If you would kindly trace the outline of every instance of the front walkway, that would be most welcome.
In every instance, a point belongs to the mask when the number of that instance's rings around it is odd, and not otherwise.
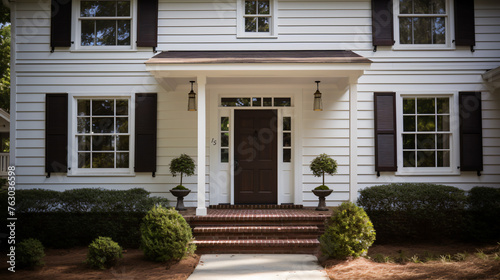
[[[228,254],[220,255],[202,255],[198,265],[188,280],[242,280],[251,279],[266,280],[271,279],[282,280],[328,280],[326,273],[318,264],[317,258],[312,255],[298,255],[292,254],[270,255],[260,255],[240,254],[236,255]]]

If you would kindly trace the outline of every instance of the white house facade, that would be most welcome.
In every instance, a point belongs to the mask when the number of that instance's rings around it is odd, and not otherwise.
[[[326,184],[335,191],[327,199],[327,205],[332,206],[348,200],[355,201],[361,188],[395,182],[425,182],[451,185],[467,190],[475,186],[500,187],[500,24],[500,2],[492,0],[367,0],[345,1],[330,0],[298,1],[199,0],[195,1],[165,0],[11,0],[12,29],[11,98],[11,164],[16,167],[17,187],[61,190],[92,187],[123,189],[139,187],[174,200],[168,191],[180,181],[169,173],[170,160],[184,153],[194,158],[197,165],[196,175],[182,180],[191,191],[185,200],[186,206],[197,207],[197,214],[203,215],[210,204],[301,204],[314,207],[318,201],[311,190],[322,183],[309,169],[310,161],[323,152],[338,161],[338,174],[326,177]]]

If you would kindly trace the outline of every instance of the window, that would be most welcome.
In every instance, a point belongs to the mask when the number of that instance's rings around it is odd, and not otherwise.
[[[79,7],[80,46],[131,46],[132,7],[131,0],[81,0]]]
[[[291,98],[287,97],[284,98],[278,97],[273,98],[269,97],[260,98],[262,97],[228,97],[226,98],[221,98],[221,102],[220,106],[223,107],[282,107],[290,107],[292,106],[291,102]]]
[[[291,158],[292,158],[291,154],[292,150],[292,126],[291,117],[283,117],[283,162],[287,163],[291,162]]]
[[[403,168],[416,170],[420,169],[428,171],[430,169],[442,168],[450,169],[452,166],[452,160],[453,156],[452,152],[453,134],[451,128],[452,118],[452,98],[444,96],[442,97],[405,97],[401,98],[402,106],[402,128],[401,132],[402,164]]]
[[[92,169],[96,170],[111,169],[126,169],[130,168],[130,130],[129,126],[130,110],[129,99],[120,98],[112,99],[93,99],[84,98],[77,99],[76,138],[78,168],[88,170]]]
[[[447,45],[449,42],[449,12],[450,8],[448,4],[449,0],[400,0],[395,2],[396,27],[400,33],[396,32],[400,45]]]
[[[220,130],[220,151],[221,163],[228,163],[229,161],[229,117],[221,117]]]
[[[238,3],[238,36],[245,37],[273,37],[276,33],[277,24],[276,23],[276,0],[240,0]]]
[[[245,24],[245,32],[270,32],[271,13],[270,0],[260,0],[258,1],[245,1],[245,12],[244,16]]]

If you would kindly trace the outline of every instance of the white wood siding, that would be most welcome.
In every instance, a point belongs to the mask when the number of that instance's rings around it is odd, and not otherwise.
[[[312,1],[278,0],[278,23],[277,38],[263,39],[245,39],[236,37],[236,0],[192,0],[186,1],[160,0],[158,50],[274,50],[315,49],[352,50],[372,60],[372,65],[359,80],[357,105],[358,125],[357,137],[358,183],[360,188],[390,182],[428,182],[448,184],[467,189],[477,185],[496,186],[500,185],[500,92],[489,93],[481,78],[481,74],[500,65],[500,2],[492,0],[476,0],[476,52],[471,52],[466,46],[450,50],[393,51],[390,47],[379,47],[377,52],[372,52],[371,37],[371,6],[369,0],[347,1],[322,0]],[[11,110],[15,126],[15,161],[18,187],[23,188],[41,187],[59,190],[82,187],[100,187],[118,189],[140,187],[173,199],[167,191],[177,184],[179,177],[172,178],[168,171],[170,160],[184,152],[197,159],[196,112],[186,112],[188,85],[176,88],[174,92],[166,92],[145,68],[144,62],[154,55],[151,48],[140,48],[134,51],[70,51],[58,48],[54,53],[50,53],[50,0],[17,0],[14,5],[16,36],[14,75],[17,80],[15,103]],[[67,93],[71,95],[86,94],[109,96],[158,91],[158,171],[155,179],[149,174],[138,174],[132,177],[68,177],[58,173],[47,179],[44,174],[45,122],[45,93]],[[484,171],[479,178],[473,172],[464,172],[459,176],[399,176],[386,172],[377,178],[374,167],[373,110],[373,95],[375,91],[455,93],[459,91],[482,91],[483,121]],[[302,187],[305,206],[315,206],[317,200],[310,190],[320,184],[321,178],[313,177],[308,166],[311,160],[320,153],[326,152],[339,162],[338,174],[326,178],[327,182],[336,192],[327,199],[330,206],[349,198],[349,91],[335,90],[333,85],[322,85],[324,112],[312,112],[312,95],[316,85],[298,85],[302,90]],[[196,176],[185,178],[186,186],[193,191],[186,199],[187,206],[195,206],[196,194]],[[210,188],[207,183],[206,201],[208,206]],[[209,175],[209,157],[204,171]]]

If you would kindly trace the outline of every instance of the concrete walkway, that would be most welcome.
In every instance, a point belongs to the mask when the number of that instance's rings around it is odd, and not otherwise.
[[[266,280],[270,279],[297,280],[329,280],[326,274],[318,264],[317,258],[313,255],[293,254],[264,254],[260,255],[242,254],[209,254],[207,255],[202,255],[198,265],[188,280],[236,280],[251,279]]]

